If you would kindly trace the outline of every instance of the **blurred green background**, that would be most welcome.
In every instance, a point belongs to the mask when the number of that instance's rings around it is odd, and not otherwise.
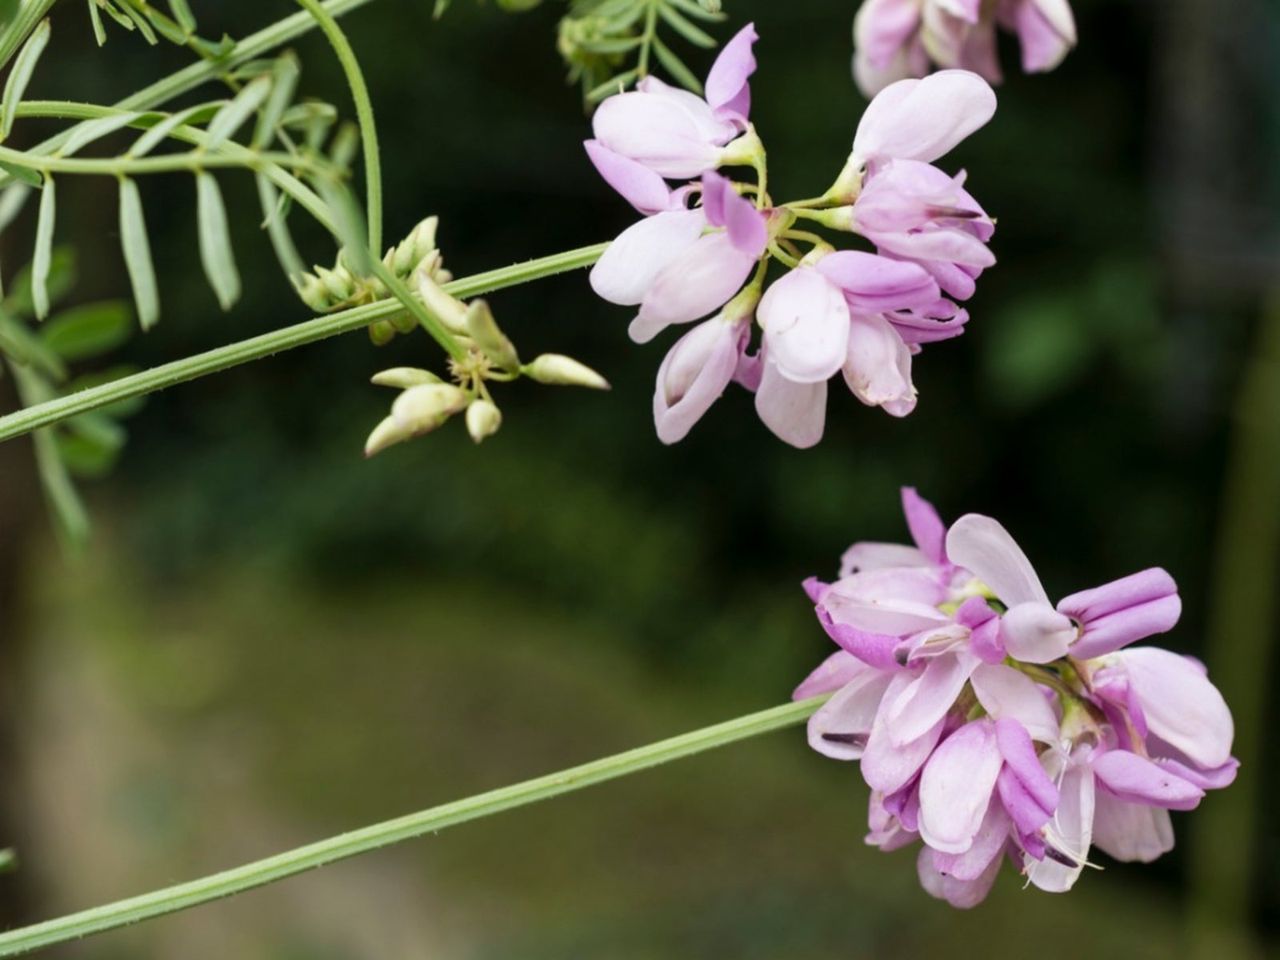
[[[390,398],[366,379],[394,364],[438,366],[438,351],[420,334],[377,349],[359,332],[157,394],[130,423],[131,441],[112,476],[88,486],[95,536],[78,557],[58,550],[41,507],[26,439],[0,447],[0,840],[20,851],[22,869],[0,878],[0,915],[9,926],[184,879],[309,840],[781,702],[829,646],[797,584],[808,574],[829,574],[852,539],[902,539],[897,487],[914,484],[950,518],[972,509],[997,515],[1018,536],[1056,596],[1159,563],[1179,580],[1187,612],[1167,645],[1205,658],[1236,711],[1242,772],[1236,786],[1175,819],[1179,848],[1153,867],[1104,864],[1067,897],[1024,891],[1010,871],[986,905],[966,915],[930,899],[916,886],[913,854],[884,855],[863,846],[866,794],[855,769],[810,754],[798,729],[336,866],[261,891],[49,953],[74,958],[605,958],[1022,956],[1264,956],[1280,935],[1280,834],[1271,815],[1277,782],[1270,742],[1280,523],[1279,29],[1275,7],[1258,0],[1074,0],[1082,44],[1053,75],[1027,78],[1011,68],[994,122],[945,159],[998,221],[995,268],[982,278],[966,337],[931,347],[917,365],[918,412],[898,422],[834,390],[824,443],[801,453],[773,440],[736,387],[678,448],[658,444],[649,418],[653,375],[670,340],[637,348],[626,339],[627,312],[594,300],[581,272],[493,295],[494,311],[525,354],[563,350],[605,372],[615,387],[607,396],[519,385],[501,391],[503,431],[477,450],[458,425],[365,462],[359,449]],[[459,275],[610,238],[634,216],[593,174],[579,144],[590,128],[553,46],[560,2],[518,16],[460,1],[437,23],[428,0],[380,0],[345,19],[379,107],[391,238],[438,212],[447,264]],[[753,117],[770,151],[771,191],[780,198],[818,194],[838,173],[863,104],[848,75],[853,2],[728,0],[722,40],[751,18],[761,31]],[[199,269],[190,177],[154,177],[142,183],[165,311],[161,325],[112,357],[146,366],[304,319],[261,231],[250,178],[223,175],[246,292],[238,309],[221,315]],[[111,102],[190,58],[117,31],[99,52],[79,4],[55,8],[55,41],[29,95]],[[114,183],[60,183],[59,240],[77,247],[75,302],[128,295],[117,243]],[[244,35],[292,8],[289,3],[194,3],[204,34]],[[302,38],[303,92],[346,105],[345,88],[322,38]],[[2,240],[7,266],[28,257],[32,210]],[[308,257],[327,264],[333,251],[317,231],[298,230]],[[699,74],[712,56],[688,52]]]

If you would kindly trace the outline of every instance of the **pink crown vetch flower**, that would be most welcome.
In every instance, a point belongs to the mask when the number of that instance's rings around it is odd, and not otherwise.
[[[970,514],[946,529],[934,509],[909,489],[902,499],[915,546],[859,542],[846,552],[837,582],[805,581],[821,625],[840,648],[796,689],[797,698],[832,693],[809,721],[809,740],[814,749],[836,759],[857,761],[871,790],[868,843],[887,851],[921,842],[916,869],[925,890],[959,907],[973,907],[987,895],[1005,859],[1011,859],[1037,888],[1058,893],[1074,886],[1095,845],[1116,859],[1148,861],[1169,850],[1173,841],[1167,810],[1191,810],[1208,790],[1227,786],[1235,776],[1230,712],[1198,662],[1152,647],[1120,647],[1172,626],[1177,617],[1176,589],[1164,571],[1151,570],[1066,598],[1054,611],[1026,558],[995,520]],[[1032,660],[1018,658],[1028,637]]]
[[[749,78],[756,68],[752,47],[758,38],[753,25],[748,25],[727,43],[706,77],[705,98],[668,85],[652,75],[641,80],[634,91],[618,94],[605,100],[594,113],[593,126],[597,148],[592,157],[598,168],[609,153],[631,159],[661,177],[684,179],[696,177],[725,163],[743,161],[728,145],[747,131],[750,106]]]
[[[1021,45],[1021,61],[1024,72],[1044,72],[1056,67],[1076,43],[1076,28],[1068,0],[999,0],[995,3],[983,3],[978,0],[864,0],[855,17],[853,70],[855,81],[866,96],[873,96],[898,79],[927,76],[932,66],[970,70],[997,84],[1002,78],[997,49],[997,26],[1016,35]]]

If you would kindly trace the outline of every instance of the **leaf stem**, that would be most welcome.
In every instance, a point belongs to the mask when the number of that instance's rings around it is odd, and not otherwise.
[[[318,0],[298,0],[299,4],[313,16],[333,48],[341,65],[355,106],[365,162],[366,198],[366,214],[368,226],[368,242],[375,258],[381,254],[382,237],[383,197],[380,155],[372,101],[357,58],[349,41],[335,19]]]
[[[0,442],[122,400],[145,395],[168,387],[350,331],[399,313],[405,307],[393,298],[323,316],[133,374],[0,417]],[[448,292],[461,300],[591,265],[601,256],[608,244],[597,244],[462,278],[442,286]]]
[[[359,829],[199,879],[0,934],[0,957],[8,957],[192,907],[264,885],[330,863],[481,818],[582,789],[692,755],[804,722],[828,697],[822,696],[779,706],[568,769]]]

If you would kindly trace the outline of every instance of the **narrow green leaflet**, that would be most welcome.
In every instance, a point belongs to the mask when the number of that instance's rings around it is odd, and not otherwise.
[[[61,358],[47,347],[25,324],[14,317],[6,310],[0,307],[0,351],[13,360],[27,365],[56,381],[63,381],[67,375],[67,370]]]
[[[40,56],[47,45],[50,35],[50,23],[46,18],[38,25],[20,51],[6,81],[0,106],[0,139],[8,138],[18,105],[22,99]]]
[[[169,0],[169,6],[175,19],[188,34],[196,32],[197,22],[186,0]]]
[[[57,437],[52,427],[35,431],[33,438],[37,469],[49,508],[55,519],[58,531],[71,546],[79,545],[87,539],[90,528],[89,516],[60,455]],[[26,407],[52,398],[53,390],[33,371],[18,365],[10,365],[23,403]]]
[[[701,94],[703,89],[701,82],[661,39],[654,36],[652,50],[661,64],[679,84],[696,93]]]
[[[236,266],[229,234],[224,203],[216,179],[208,171],[196,174],[199,244],[202,263],[208,280],[223,310],[229,310],[239,297],[241,290],[240,278]]]
[[[211,108],[211,104],[201,104],[184,109],[161,120],[141,135],[125,155],[131,157],[140,157],[144,156],[166,139],[176,128],[193,120],[200,113]]]
[[[159,297],[140,195],[135,180],[123,177],[120,182],[119,210],[121,243],[137,309],[139,322],[144,330],[151,328],[159,320]]]
[[[52,177],[47,177],[41,193],[35,239],[35,246],[31,270],[31,289],[32,301],[36,317],[41,320],[48,314],[49,305],[48,281],[51,263],[53,234],[56,211],[56,199],[55,182]]]
[[[299,76],[299,67],[296,57],[291,53],[286,53],[277,59],[273,66],[271,78],[271,91],[259,115],[252,142],[254,148],[263,149],[270,143],[285,111],[293,97]]]
[[[215,150],[225,142],[254,114],[267,98],[272,88],[272,77],[262,76],[245,86],[236,97],[229,102],[214,116],[207,129],[206,149]]]
[[[267,231],[273,247],[282,268],[287,276],[291,278],[306,271],[306,265],[296,248],[286,222],[286,208],[281,202],[280,195],[268,178],[262,174],[257,174],[256,181],[259,198],[264,217],[262,225]]]
[[[68,309],[47,321],[40,329],[39,336],[46,347],[64,361],[71,362],[103,354],[126,342],[132,329],[132,312],[125,301],[101,301]]]
[[[88,144],[109,134],[128,126],[142,115],[136,112],[129,112],[87,121],[73,128],[67,142],[59,149],[59,154],[64,156],[76,153]]]
[[[104,46],[107,40],[107,36],[98,4],[93,0],[87,0],[91,23],[96,43],[100,47]]]
[[[658,8],[659,14],[664,21],[683,37],[694,45],[708,49],[714,48],[718,43],[715,39],[680,13],[676,7],[663,2]]]

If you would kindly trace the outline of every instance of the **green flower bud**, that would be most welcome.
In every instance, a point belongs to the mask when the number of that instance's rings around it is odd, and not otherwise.
[[[394,327],[386,320],[379,320],[369,325],[368,329],[370,338],[372,342],[375,346],[381,346],[385,345],[395,338],[396,334]]]
[[[500,410],[492,402],[478,398],[468,406],[466,414],[466,425],[471,438],[478,444],[488,437],[497,432],[501,425],[502,417]]]
[[[521,368],[523,373],[536,381],[547,384],[580,386],[596,389],[606,390],[610,389],[608,382],[598,373],[581,363],[567,356],[556,354],[544,354],[537,357],[529,364]]]

